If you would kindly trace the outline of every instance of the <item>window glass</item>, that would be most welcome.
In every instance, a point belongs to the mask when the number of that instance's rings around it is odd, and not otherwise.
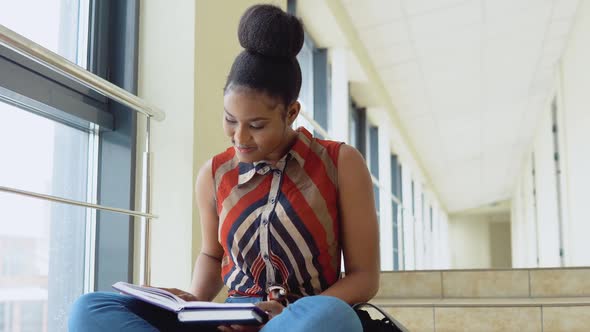
[[[369,129],[369,165],[370,171],[375,178],[379,179],[379,150],[378,131],[378,127],[371,125]]]
[[[400,250],[399,245],[399,225],[398,221],[399,217],[398,212],[398,207],[397,203],[393,202],[392,203],[392,207],[393,227],[393,256],[394,264],[393,268],[394,270],[398,270],[400,269],[399,262],[399,254]]]
[[[0,24],[77,64],[86,67],[86,63],[88,8],[89,0],[0,0]]]
[[[314,71],[313,64],[313,47],[307,42],[305,42],[301,51],[297,56],[302,73],[302,84],[298,100],[301,104],[301,108],[312,120],[314,117],[313,102],[314,104],[313,95],[313,75]],[[302,126],[311,132],[315,131],[313,127],[301,114],[294,123],[295,128]]]
[[[68,306],[84,291],[85,252],[87,213],[85,208],[75,207],[8,193],[0,192],[0,306],[4,306],[4,325],[10,324],[14,330],[27,331],[65,331]],[[86,202],[89,195],[89,164],[92,139],[97,137],[94,133],[82,131],[0,102],[0,186],[42,193]]]

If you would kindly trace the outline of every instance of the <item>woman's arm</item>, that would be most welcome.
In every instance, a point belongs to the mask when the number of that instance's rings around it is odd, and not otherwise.
[[[199,209],[201,225],[201,232],[202,240],[201,251],[195,263],[190,291],[198,300],[205,301],[212,301],[219,292],[223,285],[221,277],[221,261],[223,254],[223,249],[218,241],[218,226],[219,220],[215,205],[214,196],[215,192],[212,173],[212,163],[210,159],[199,171],[195,188],[197,204]]]
[[[321,294],[337,297],[350,304],[369,301],[376,293],[379,286],[379,275],[380,267],[378,226],[371,177],[363,158],[357,150],[347,145],[341,145],[338,161],[338,179],[341,238],[343,250],[345,270],[346,276],[337,282]]]

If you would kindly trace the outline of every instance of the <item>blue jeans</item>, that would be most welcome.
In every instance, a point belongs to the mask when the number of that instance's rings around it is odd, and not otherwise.
[[[104,292],[96,292],[82,295],[72,306],[68,324],[70,332],[92,332],[105,331],[109,332],[128,331],[156,332],[160,331],[189,332],[202,332],[217,331],[216,327],[182,323],[178,321],[174,313],[121,294]],[[279,315],[273,318],[262,328],[261,332],[293,332],[316,331],[362,332],[362,327],[357,315],[348,304],[334,297],[324,296],[305,297],[290,305]],[[245,302],[254,303],[260,301],[260,298],[252,298],[239,297],[235,298],[228,298],[227,302]]]

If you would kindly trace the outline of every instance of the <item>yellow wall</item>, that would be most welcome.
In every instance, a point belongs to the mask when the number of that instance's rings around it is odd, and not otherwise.
[[[151,148],[153,152],[152,168],[152,212],[160,217],[152,222],[151,252],[152,274],[152,284],[185,288],[190,284],[191,264],[191,249],[193,190],[192,179],[193,175],[194,115],[194,39],[195,6],[193,1],[180,1],[151,0],[140,2],[139,73],[138,84],[140,97],[164,110],[167,116],[164,122],[151,122]],[[143,141],[141,128],[138,132],[138,143]]]
[[[456,214],[450,216],[449,230],[451,239],[450,243],[452,258],[452,263],[451,268],[456,269],[471,269],[478,268],[482,269],[493,268],[511,268],[511,254],[510,215],[505,213],[483,213],[481,214]]]
[[[244,0],[238,1],[224,1],[211,0],[207,1],[196,1],[195,38],[195,91],[194,98],[195,108],[194,125],[195,131],[193,151],[194,159],[193,183],[195,182],[198,171],[202,164],[216,154],[227,148],[229,140],[224,135],[222,129],[223,95],[223,88],[228,74],[234,59],[242,49],[237,38],[237,29],[239,20],[245,9],[254,4],[260,3],[265,1]],[[192,256],[193,262],[200,251],[201,239],[198,209],[195,204],[193,211]],[[281,1],[266,1],[286,9],[286,0]]]
[[[140,2],[140,37],[139,96],[162,109],[168,114],[166,120],[160,123],[152,122],[153,179],[152,186],[153,198],[152,211],[160,217],[152,223],[151,250],[152,284],[185,288],[189,286],[194,262],[200,248],[201,241],[199,215],[194,199],[194,185],[198,170],[205,161],[228,147],[228,140],[222,132],[223,87],[233,60],[241,50],[237,37],[237,28],[240,17],[246,8],[261,1],[217,1],[151,0]],[[138,132],[138,143],[143,141],[142,130],[146,124],[141,122]],[[285,10],[286,1],[271,1]],[[142,151],[138,151],[138,162]],[[138,281],[137,271],[134,279]]]

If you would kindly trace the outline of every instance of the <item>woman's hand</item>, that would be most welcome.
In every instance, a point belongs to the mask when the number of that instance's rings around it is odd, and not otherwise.
[[[260,330],[263,326],[264,325],[260,326],[238,325],[221,325],[223,326],[218,326],[218,330],[224,332],[256,332]]]
[[[165,290],[179,297],[185,301],[199,301],[198,298],[194,295],[188,292],[175,288],[171,288],[155,287],[160,289]]]
[[[285,308],[283,305],[276,301],[265,301],[255,304],[257,306],[268,314],[270,319],[280,314]],[[264,326],[233,325],[224,326],[226,325],[217,327],[219,330],[225,332],[255,332],[260,330]]]
[[[282,304],[276,301],[265,301],[257,303],[256,306],[257,306],[268,314],[270,319],[280,314],[285,308]]]

